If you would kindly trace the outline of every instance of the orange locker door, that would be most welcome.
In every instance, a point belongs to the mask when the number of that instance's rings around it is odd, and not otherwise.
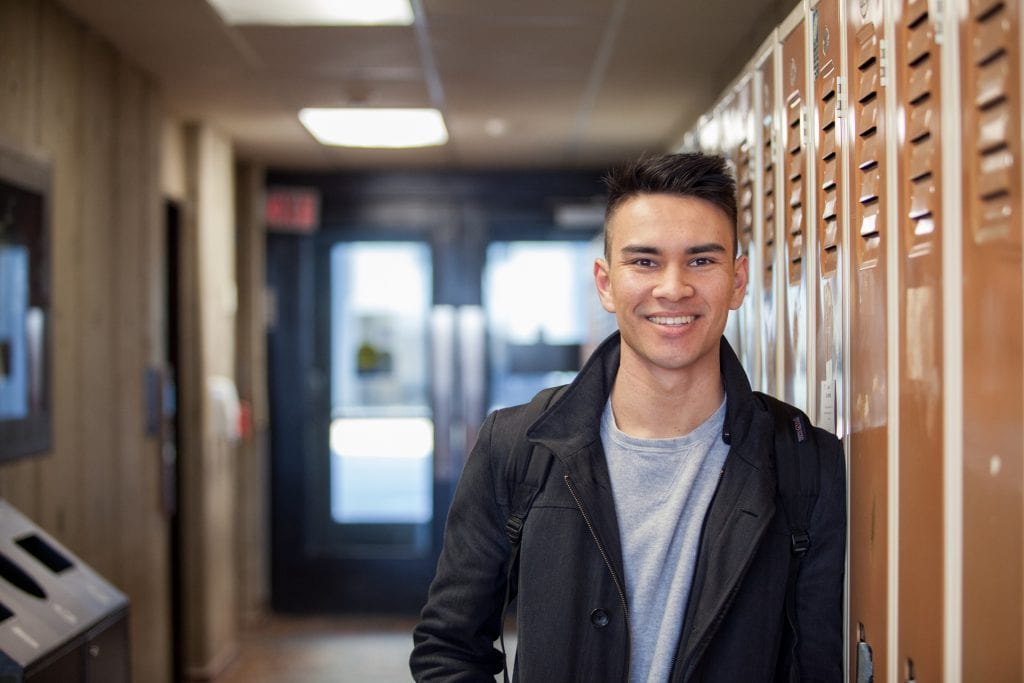
[[[1020,3],[1016,0],[969,0],[960,28],[960,54],[963,124],[963,407],[963,680],[982,681],[1024,681],[1022,661],[1022,584],[1022,548],[1024,509],[1022,505],[1022,374],[1021,144]]]
[[[842,329],[843,311],[842,289],[844,282],[841,250],[846,217],[841,205],[841,197],[845,179],[840,96],[843,59],[841,53],[841,19],[838,0],[821,0],[814,10],[814,105],[812,121],[817,141],[815,148],[815,164],[816,222],[818,252],[816,279],[818,293],[816,311],[816,365],[817,403],[816,424],[842,437],[843,345]]]
[[[776,303],[778,299],[776,279],[776,233],[778,204],[776,189],[777,152],[775,90],[776,82],[774,52],[769,51],[755,69],[760,86],[761,135],[760,139],[762,148],[761,165],[762,182],[761,186],[762,238],[761,258],[759,266],[761,277],[761,390],[772,395],[779,396],[777,352],[778,348],[777,330],[778,310]]]
[[[886,167],[885,90],[881,81],[883,73],[881,44],[884,36],[882,0],[862,0],[848,4],[847,28],[850,83],[850,219],[851,242],[849,383],[850,387],[850,624],[852,677],[855,681],[861,637],[871,649],[876,681],[886,681],[888,627],[887,618],[889,519],[888,491],[887,358],[888,340],[886,262]]]
[[[807,280],[806,267],[807,223],[806,209],[808,202],[806,154],[806,57],[805,20],[802,18],[782,41],[782,93],[783,205],[785,269],[784,305],[785,335],[783,346],[784,399],[803,409],[807,409],[807,347],[806,294]]]
[[[753,101],[753,78],[751,74],[741,82],[736,91],[731,112],[727,118],[732,123],[737,135],[732,152],[736,175],[738,219],[737,230],[740,253],[747,256],[752,267],[757,265],[760,256],[754,252],[755,247],[754,234],[755,166],[756,148]],[[753,289],[749,287],[744,304],[737,312],[740,344],[739,357],[749,376],[753,378],[758,376],[758,351],[759,327]]]
[[[944,100],[940,76],[941,49],[936,40],[936,17],[931,15],[928,0],[901,0],[896,6],[896,37],[893,56],[898,114],[898,194],[899,268],[899,470],[898,645],[897,660],[903,680],[940,681],[944,679],[944,584],[943,580],[944,536],[943,339],[942,232],[945,228],[942,212],[942,164],[941,113]]]

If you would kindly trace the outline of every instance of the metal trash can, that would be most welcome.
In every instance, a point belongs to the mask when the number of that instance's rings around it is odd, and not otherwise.
[[[128,618],[128,599],[83,562],[5,501],[0,498],[0,683],[126,683],[130,682]]]

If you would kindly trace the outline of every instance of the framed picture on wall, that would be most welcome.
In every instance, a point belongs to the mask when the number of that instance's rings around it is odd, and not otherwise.
[[[50,354],[52,326],[50,253],[51,191],[51,172],[48,164],[0,142],[0,461],[41,453],[51,448],[52,434],[51,358]]]

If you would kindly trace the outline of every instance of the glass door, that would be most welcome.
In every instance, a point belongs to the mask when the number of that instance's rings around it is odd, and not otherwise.
[[[328,428],[330,503],[333,547],[344,556],[421,556],[430,551],[433,515],[434,416],[431,404],[430,324],[432,271],[430,246],[415,242],[337,242],[330,248],[330,419]]]
[[[326,233],[317,241],[299,245],[283,240],[270,251],[269,278],[280,298],[269,352],[273,358],[272,393],[281,420],[275,425],[275,465],[272,481],[274,515],[272,580],[275,608],[289,612],[415,613],[422,606],[436,563],[448,492],[437,484],[436,467],[449,442],[445,407],[437,408],[434,318],[434,254],[427,240],[348,240]]]

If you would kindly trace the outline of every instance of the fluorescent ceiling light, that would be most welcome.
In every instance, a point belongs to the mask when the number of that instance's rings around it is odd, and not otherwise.
[[[407,26],[413,24],[414,16],[409,0],[208,0],[227,24],[287,25],[292,26],[333,25],[392,25]]]
[[[376,109],[368,108],[338,109],[306,108],[299,111],[299,119],[318,141],[326,145],[369,148],[406,148],[444,145],[448,140],[448,134],[441,113],[435,109]]]

